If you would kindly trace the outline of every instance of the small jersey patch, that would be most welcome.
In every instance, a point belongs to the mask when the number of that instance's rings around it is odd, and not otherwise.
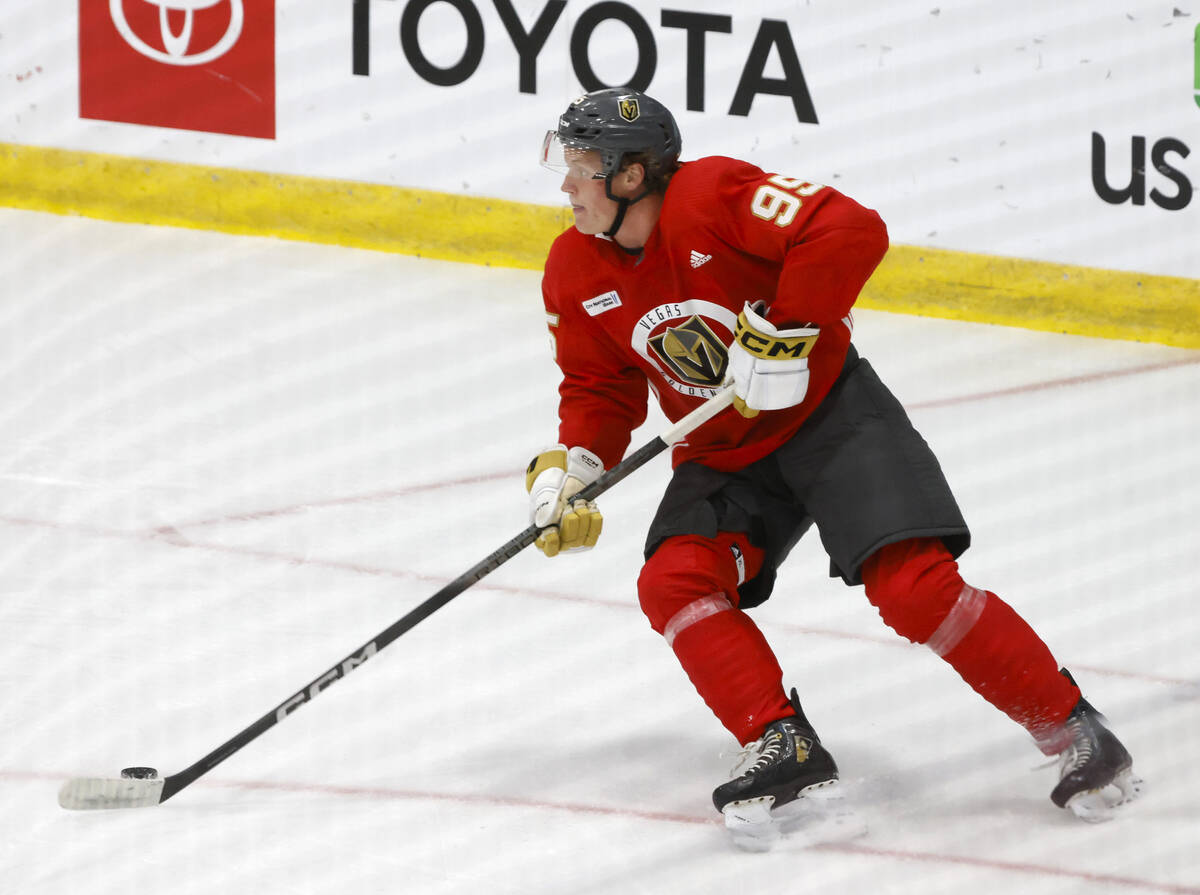
[[[602,294],[582,303],[583,309],[591,316],[596,316],[606,311],[616,308],[621,307],[621,301],[618,293],[614,290]]]

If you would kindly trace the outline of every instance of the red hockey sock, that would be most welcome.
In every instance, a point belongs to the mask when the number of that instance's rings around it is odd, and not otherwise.
[[[1078,688],[1059,672],[1058,665],[1046,644],[1008,604],[991,592],[978,590],[963,582],[955,562],[940,540],[929,538],[904,541],[881,548],[862,567],[867,596],[889,626],[915,642],[924,643],[945,659],[976,692],[1029,731],[1047,755],[1060,751],[1055,735],[1080,696]]]
[[[738,584],[758,574],[762,552],[750,544],[744,535],[721,533],[714,539],[686,535],[667,539],[647,562],[639,579],[639,599],[652,627],[667,640],[704,702],[743,745],[759,738],[768,723],[794,714],[782,687],[782,672],[774,653],[753,621],[737,608]]]
[[[1080,698],[1079,688],[1059,672],[1058,664],[1049,649],[1032,628],[1008,604],[989,591],[987,601],[977,622],[954,649],[942,656],[975,691],[1029,731],[1040,748],[1048,755],[1057,754],[1065,745],[1057,736],[1065,719]]]
[[[782,671],[771,648],[751,618],[740,610],[732,608],[712,615],[690,626],[675,638],[672,647],[683,668],[705,702],[724,726],[744,745],[757,739],[770,722],[795,714],[782,688]]]

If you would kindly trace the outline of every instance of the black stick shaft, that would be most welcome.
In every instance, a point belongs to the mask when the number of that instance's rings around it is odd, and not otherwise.
[[[536,540],[539,529],[531,525],[356,650],[246,728],[184,770],[165,778],[160,802],[168,799],[272,728],[292,712],[349,673],[473,585],[514,557]],[[695,411],[630,455],[580,492],[580,497],[590,500],[602,494],[728,405],[733,393],[727,389],[716,395]]]
[[[538,528],[531,525],[401,618],[242,731],[184,770],[165,779],[160,802],[166,800],[234,754],[280,722],[285,717],[394,641],[537,540]],[[588,500],[604,492],[665,449],[666,443],[656,438],[623,461],[582,492]]]

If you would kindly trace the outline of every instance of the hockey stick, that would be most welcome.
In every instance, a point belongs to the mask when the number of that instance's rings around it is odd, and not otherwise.
[[[72,778],[63,784],[57,797],[61,807],[74,810],[148,807],[167,800],[280,722],[289,714],[349,673],[474,584],[515,556],[537,539],[538,528],[531,525],[366,643],[249,726],[184,770],[161,779],[151,768],[128,768],[117,778]],[[594,499],[733,403],[732,386],[728,386],[607,472],[579,494],[585,499]]]

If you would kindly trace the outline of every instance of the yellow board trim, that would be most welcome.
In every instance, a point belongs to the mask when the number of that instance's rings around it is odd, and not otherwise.
[[[0,143],[0,204],[45,212],[80,215],[115,221],[196,228],[245,235],[268,236],[393,252],[451,261],[540,270],[551,240],[572,222],[567,209],[358,182],[147,160],[106,154]],[[895,244],[865,289],[859,304],[867,308],[1109,338],[1156,342],[1200,349],[1200,279],[1141,274]]]
[[[267,236],[409,254],[458,262],[541,269],[550,240],[570,224],[570,210],[359,182],[174,163],[104,154],[0,143],[0,204],[34,210],[99,218],[113,221],[196,228],[244,235]]]
[[[947,318],[1114,339],[1156,342],[1180,347],[1200,348],[1200,279],[1152,275],[945,250],[893,245],[860,297],[859,306],[901,313]]]

